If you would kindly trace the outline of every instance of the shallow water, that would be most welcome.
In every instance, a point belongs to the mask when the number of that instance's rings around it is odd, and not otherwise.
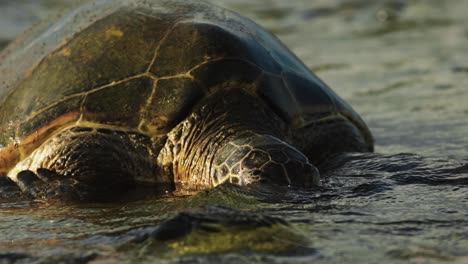
[[[348,154],[330,160],[323,188],[309,191],[289,189],[258,189],[221,187],[190,197],[151,198],[127,203],[67,205],[42,202],[0,202],[0,262],[132,262],[136,261],[164,263],[220,261],[228,263],[258,262],[277,263],[343,262],[356,263],[410,263],[468,262],[468,103],[468,45],[468,18],[466,14],[468,1],[458,0],[394,1],[296,0],[232,1],[224,0],[217,3],[246,15],[276,34],[289,47],[321,78],[357,110],[370,127],[376,139],[376,154]],[[49,15],[51,11],[69,5],[73,1],[0,1],[0,42],[5,43],[30,24]]]

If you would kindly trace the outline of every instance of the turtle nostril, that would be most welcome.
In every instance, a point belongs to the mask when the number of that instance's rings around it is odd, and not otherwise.
[[[263,172],[261,170],[257,169],[256,169],[251,172],[251,176],[249,177],[251,177],[253,181],[261,181],[261,179]]]
[[[255,176],[260,176],[262,172],[262,171],[257,169],[257,170],[252,171],[252,175]]]

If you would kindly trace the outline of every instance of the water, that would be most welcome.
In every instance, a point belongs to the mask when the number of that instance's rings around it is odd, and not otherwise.
[[[386,1],[300,0],[224,1],[215,2],[242,13],[273,32],[328,84],[357,110],[369,125],[376,139],[376,154],[349,154],[331,159],[322,189],[310,191],[283,188],[263,189],[221,187],[190,197],[149,198],[125,203],[66,205],[47,202],[16,201],[0,203],[0,263],[23,262],[105,262],[202,263],[207,261],[229,263],[331,263],[415,263],[468,263],[468,104],[468,46],[467,0]],[[6,43],[30,24],[73,1],[0,1],[0,43]]]

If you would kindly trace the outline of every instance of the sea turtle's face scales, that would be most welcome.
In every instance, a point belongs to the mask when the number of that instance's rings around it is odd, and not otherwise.
[[[214,165],[213,182],[217,184],[227,182],[242,185],[258,182],[279,184],[285,186],[293,185],[297,186],[310,187],[319,184],[319,175],[318,171],[301,152],[287,143],[270,135],[251,133],[253,134],[232,140],[223,146],[217,154],[214,160]]]

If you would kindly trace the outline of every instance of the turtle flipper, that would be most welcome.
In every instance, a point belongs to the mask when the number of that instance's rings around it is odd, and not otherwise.
[[[0,199],[7,199],[16,198],[20,196],[21,196],[21,191],[16,183],[9,178],[5,176],[0,176]]]
[[[22,171],[17,174],[17,184],[22,192],[34,198],[42,199],[57,198],[61,200],[67,200],[80,201],[87,200],[93,195],[93,189],[92,187],[82,183],[73,178],[66,178],[48,169],[38,169],[36,174],[30,170],[26,170]]]

